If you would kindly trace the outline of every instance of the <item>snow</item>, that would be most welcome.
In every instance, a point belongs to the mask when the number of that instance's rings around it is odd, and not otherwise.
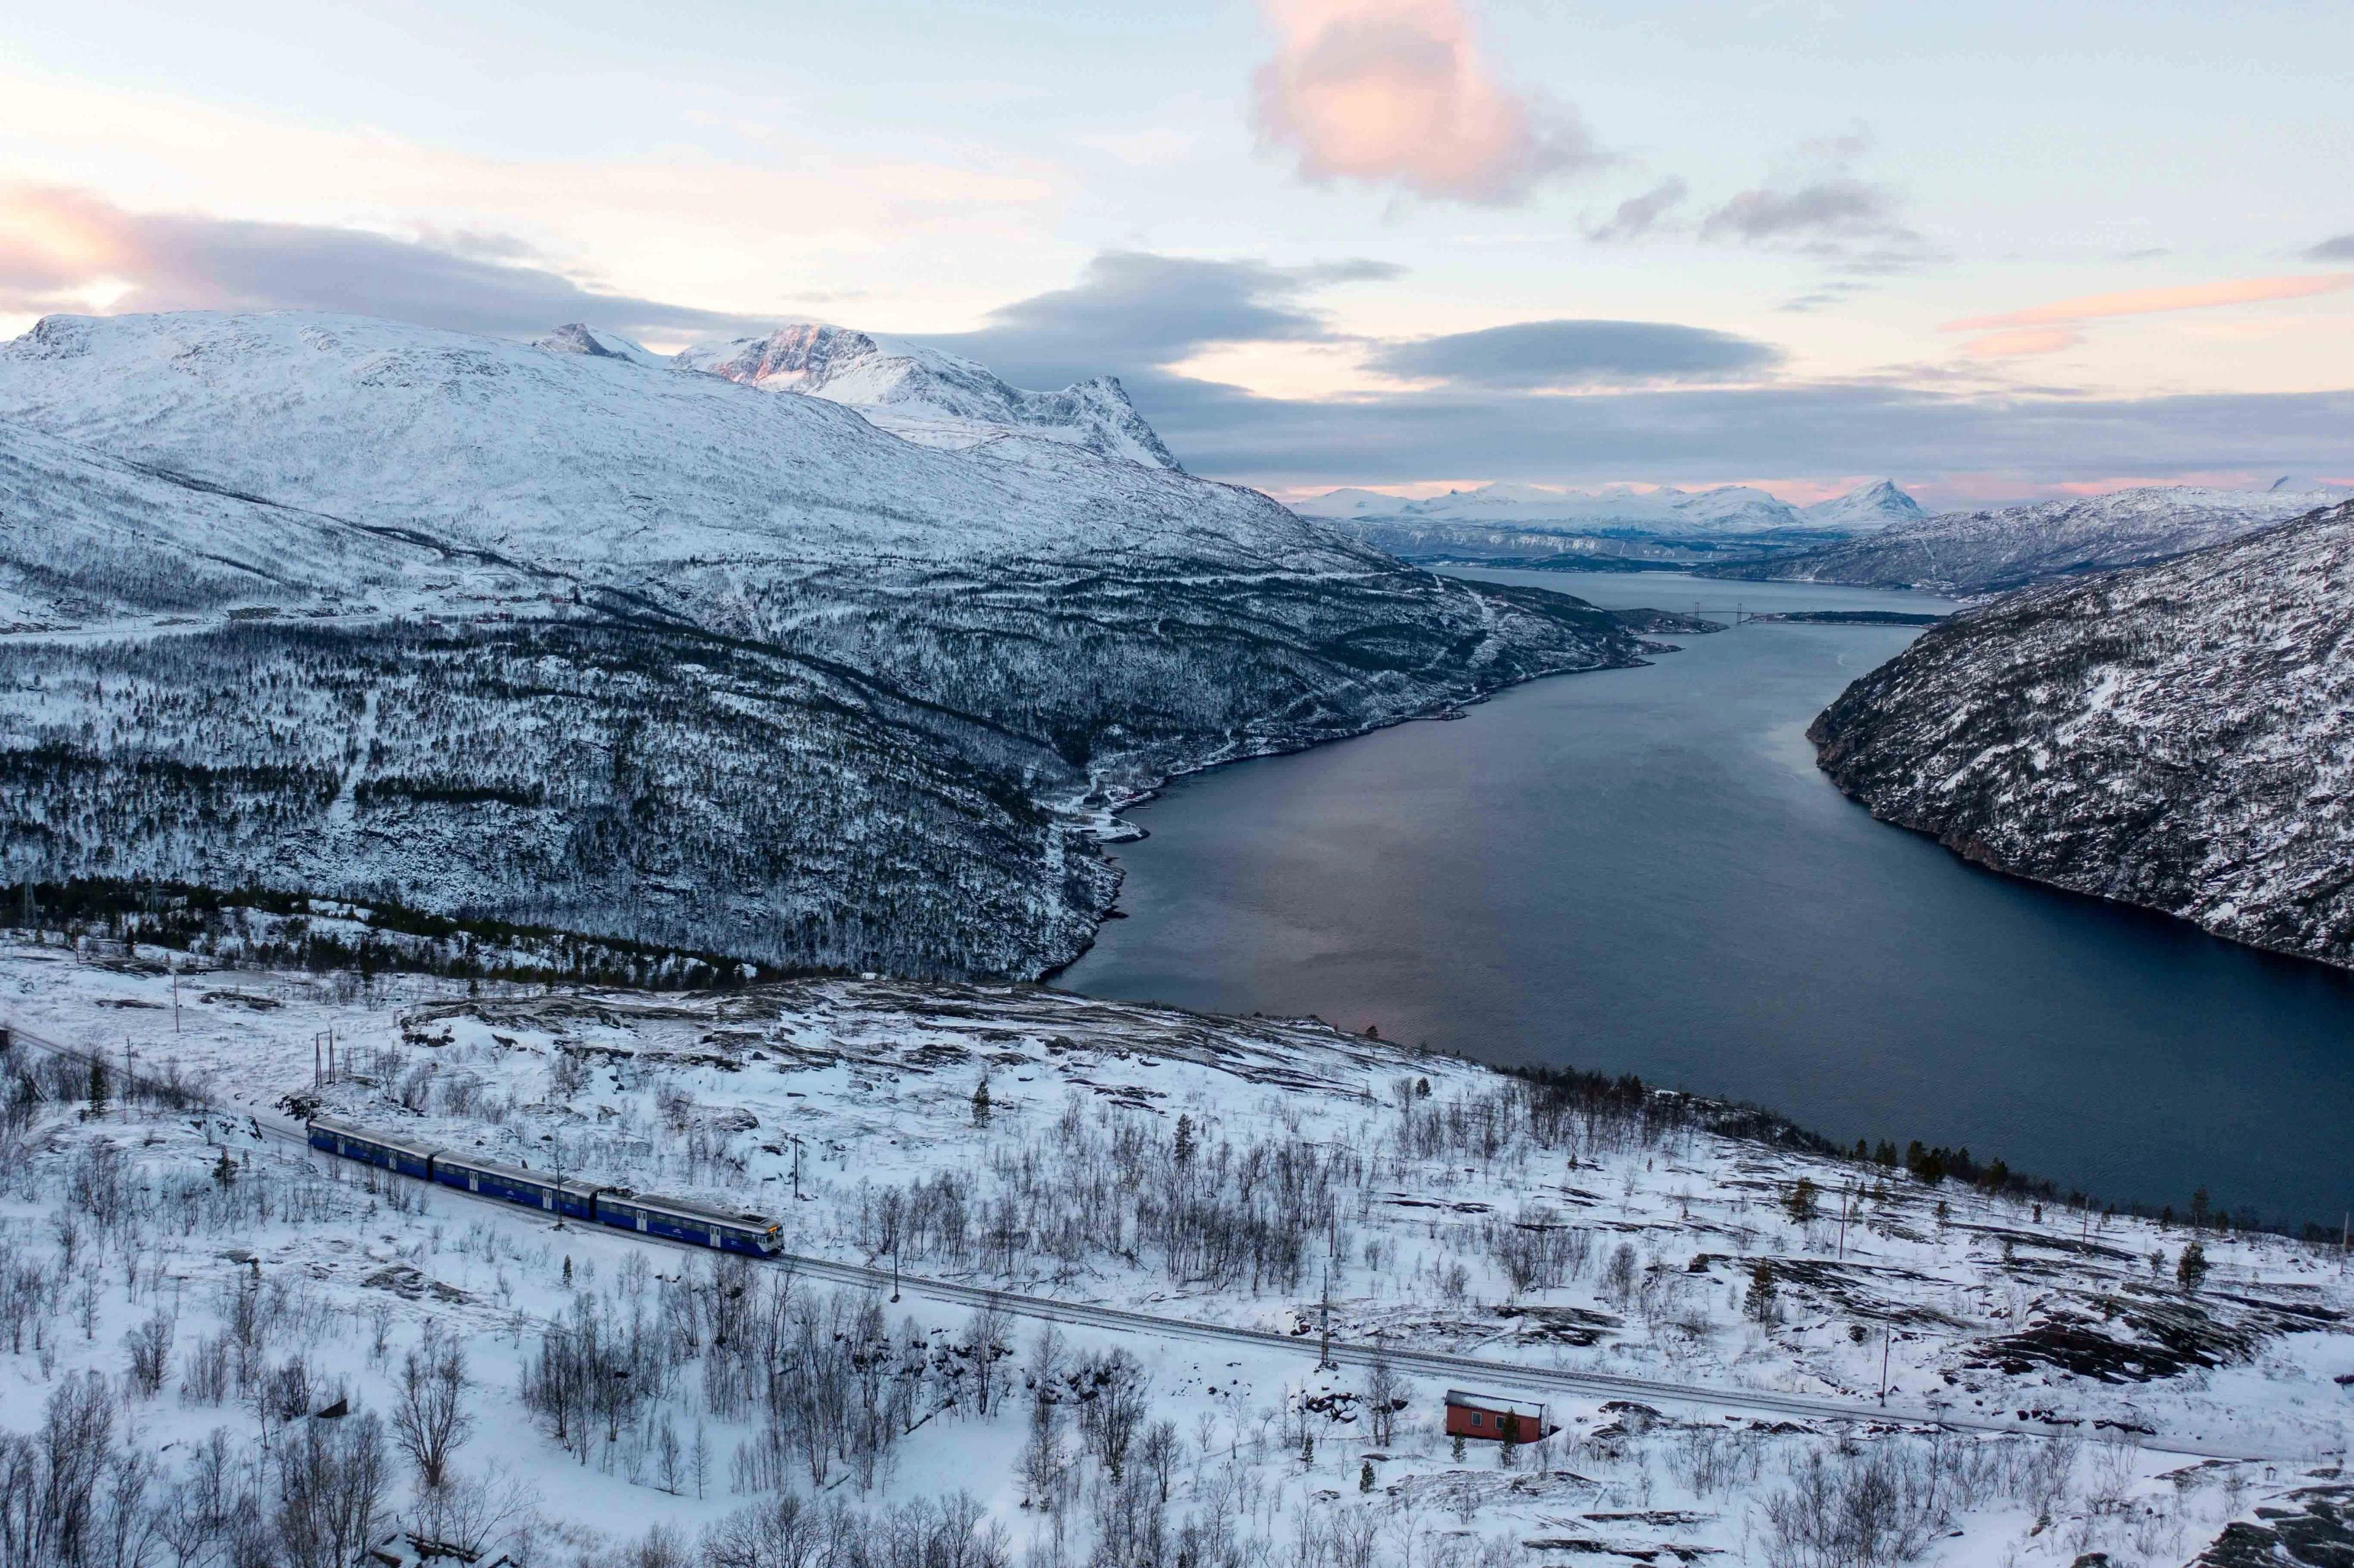
[[[1051,393],[1014,388],[972,360],[901,340],[814,322],[783,325],[768,335],[693,344],[675,358],[676,366],[769,390],[812,396],[854,408],[877,427],[923,445],[961,450],[1012,437],[1076,446],[1097,454],[1158,468],[1177,469],[1177,461],[1130,404],[1116,377],[1104,375]]]
[[[2158,564],[2020,591],[1943,624],[1840,695],[1811,732],[1831,777],[1883,818],[1922,830],[2014,874],[2173,914],[2233,940],[2354,967],[2354,902],[2343,882],[2349,853],[2347,716],[2354,703],[2344,651],[2354,626],[2346,587],[2354,564],[2354,507],[2341,505]],[[1925,777],[1941,780],[1932,798],[1917,788]]]
[[[0,350],[0,747],[49,760],[13,770],[1,856],[11,877],[209,880],[402,901],[439,915],[498,918],[768,962],[961,975],[1043,973],[1083,948],[1116,881],[1087,840],[1107,809],[1180,771],[1304,745],[1458,705],[1522,678],[1635,662],[1645,650],[1621,623],[1564,597],[1471,586],[1412,569],[1249,491],[1097,450],[1028,422],[968,446],[905,440],[846,405],[680,368],[587,326],[531,345],[334,314],[194,314],[48,319]],[[963,361],[888,355],[863,335],[811,328],[793,352],[904,418],[966,418],[1012,391]],[[1125,408],[1102,381],[1075,388],[1065,412]]]
[[[1341,489],[1292,504],[1302,515],[1345,520],[1379,520],[1395,524],[1567,530],[1611,530],[1670,535],[1737,535],[1812,526],[1798,511],[1765,492],[1739,485],[1690,493],[1667,486],[1647,491],[1619,485],[1591,493],[1532,484],[1499,482],[1420,500],[1402,500],[1362,490]]]
[[[836,562],[910,554],[945,560],[1002,552],[1064,556],[1178,526],[1194,542],[1334,565],[1339,543],[1257,494],[1132,462],[1095,463],[1042,472],[991,448],[943,451],[892,437],[848,408],[819,397],[761,396],[720,376],[681,375],[622,355],[564,352],[355,317],[295,313],[246,315],[50,317],[0,350],[0,418],[125,460],[265,498],[292,500],[344,522],[397,528],[424,520],[445,538],[594,569],[631,563],[769,559]]]
[[[1802,509],[1801,515],[1808,526],[1854,533],[1863,533],[1920,522],[1925,515],[1916,502],[1891,481],[1881,480]]]
[[[1920,589],[1959,597],[1981,597],[2052,577],[2146,563],[2242,536],[2330,503],[2328,494],[2275,487],[2269,491],[2233,491],[2192,487],[2143,487],[2106,494],[1895,521],[1875,535],[1755,563],[1705,568],[1706,575]]]
[[[2204,1236],[2213,1272],[2196,1298],[2151,1266],[2181,1253],[2183,1230],[1942,1186],[1797,1149],[1771,1127],[1575,1113],[1544,1139],[1507,1111],[1520,1091],[1489,1070],[1301,1022],[1215,1019],[1030,990],[827,980],[704,994],[479,987],[415,976],[242,972],[156,949],[48,940],[0,948],[0,1012],[19,1029],[203,1076],[224,1106],[270,1116],[313,1089],[313,1037],[332,1028],[341,1075],[320,1096],[330,1113],[544,1165],[557,1139],[583,1173],[776,1213],[797,1253],[875,1265],[878,1196],[952,1179],[970,1217],[960,1255],[927,1231],[901,1259],[906,1273],[1149,1312],[1171,1329],[1065,1327],[1074,1351],[1127,1350],[1150,1377],[1151,1411],[1182,1436],[1172,1520],[1216,1513],[1278,1544],[1366,1523],[1389,1561],[1434,1561],[1405,1543],[1491,1560],[1552,1540],[1624,1555],[1685,1546],[1753,1561],[1773,1532],[1767,1507],[1812,1460],[1871,1455],[1928,1464],[1920,1427],[1872,1416],[1885,1339],[1895,1409],[1927,1402],[2034,1436],[1939,1438],[1992,1477],[1946,1499],[1920,1561],[2067,1564],[2085,1551],[2168,1562],[2346,1447],[2353,1290],[2337,1256],[2264,1235]],[[701,1425],[720,1459],[705,1497],[663,1491],[637,1426],[584,1467],[508,1397],[542,1327],[589,1296],[654,1305],[646,1272],[698,1277],[681,1255],[408,1183],[242,1135],[216,1123],[270,1178],[318,1193],[306,1222],[260,1224],[238,1244],[321,1309],[309,1349],[380,1410],[400,1353],[433,1325],[462,1338],[478,1383],[470,1473],[495,1455],[589,1546],[665,1521],[691,1530],[746,1503],[723,1479],[745,1426],[700,1410],[691,1375],[658,1403],[683,1436]],[[1257,1283],[1167,1267],[1123,1170],[1227,1191],[1252,1160],[1307,1159],[1310,1257]],[[1020,1393],[985,1419],[965,1404],[928,1417],[870,1477],[840,1488],[865,1506],[967,1489],[1021,1547],[1055,1538],[1016,1475],[1030,1400]],[[1315,1331],[1328,1267],[1336,1341],[1473,1352],[1491,1363],[1645,1372],[1720,1393],[1645,1407],[1467,1376],[1408,1373],[1397,1438],[1372,1444],[1361,1372],[1318,1372]],[[187,1118],[75,1116],[43,1109],[0,1216],[0,1237],[20,1250],[48,1245],[64,1173],[92,1142],[117,1145],[149,1180],[203,1172],[215,1156]],[[1437,1430],[1445,1387],[1545,1402],[1566,1430],[1510,1470],[1479,1445],[1458,1462]],[[0,1361],[9,1425],[23,1427],[53,1380],[78,1365],[116,1366],[118,1337],[152,1307],[103,1288],[97,1328]],[[2028,1347],[2129,1339],[2149,1315],[2205,1326],[2135,1351],[2213,1342],[2217,1365],[2077,1375]],[[202,1334],[242,1268],[206,1234],[152,1238],[180,1287],[182,1345]],[[178,1364],[162,1399],[140,1406],[141,1442],[183,1444],[239,1413],[178,1404]],[[950,1363],[970,1319],[910,1287],[889,1311]],[[1588,1255],[1515,1288],[1504,1242],[1584,1234]],[[1744,1403],[1766,1390],[1852,1401],[1858,1420],[1787,1419]],[[1204,1346],[1183,1322],[1271,1328],[1298,1347]],[[1003,1199],[1033,1233],[995,1255],[986,1216]],[[1776,1268],[1778,1308],[1752,1316],[1742,1301],[1757,1263]],[[390,1356],[368,1351],[367,1303],[391,1308]],[[1078,1508],[1064,1522],[1079,1560],[1101,1520]],[[1294,1434],[1302,1400],[1315,1401],[1308,1465]],[[1798,1179],[1814,1183],[1814,1215],[1795,1213]],[[1022,1322],[1013,1340],[1024,1365],[1038,1325]],[[1083,1466],[1086,1494],[1102,1499],[1109,1480]]]

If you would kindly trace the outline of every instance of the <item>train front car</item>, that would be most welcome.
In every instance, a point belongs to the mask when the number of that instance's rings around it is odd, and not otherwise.
[[[764,1217],[731,1213],[688,1201],[654,1195],[609,1191],[599,1195],[599,1217],[609,1224],[666,1239],[753,1256],[770,1257],[781,1250],[780,1228]]]

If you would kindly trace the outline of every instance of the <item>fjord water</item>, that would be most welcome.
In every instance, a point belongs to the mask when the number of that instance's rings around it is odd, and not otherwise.
[[[1426,722],[1186,779],[1129,815],[1151,836],[1114,850],[1127,874],[1118,919],[1056,983],[1093,994],[1239,1013],[1300,1014],[1492,1061],[1575,1065],[1765,1104],[1828,1136],[1959,1145],[2109,1200],[2183,1206],[2200,1185],[2233,1210],[2334,1224],[2354,1197],[2354,980],[2318,966],[2238,948],[2180,923],[1978,871],[1926,838],[1875,821],[1818,773],[1804,728],[1848,682],[1898,652],[1916,632],[1900,628],[1755,623],[1691,638],[1646,668],[1558,677],[1509,690],[1455,722]],[[1564,591],[1610,607],[1941,610],[1935,599],[1796,584],[1715,583],[1682,576],[1462,571],[1459,575]]]

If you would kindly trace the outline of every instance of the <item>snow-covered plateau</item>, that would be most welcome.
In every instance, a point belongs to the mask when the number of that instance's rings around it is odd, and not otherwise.
[[[22,928],[0,944],[0,1551],[61,1517],[139,1544],[146,1563],[345,1568],[368,1542],[404,1563],[435,1542],[538,1568],[832,1568],[1170,1563],[1360,1568],[1528,1562],[2036,1564],[2239,1563],[2342,1561],[2354,1286],[2335,1246],[2101,1213],[1968,1166],[1838,1153],[1765,1114],[1575,1074],[1537,1082],[1301,1021],[1217,1019],[1032,989],[834,980],[676,992],[514,986],[408,974],[239,968],[257,914],[223,915],[189,951]],[[296,1119],[315,1112],[585,1181],[700,1199],[779,1221],[786,1255],[765,1263],[653,1244],[310,1151]],[[1543,1442],[1450,1441],[1441,1422],[1447,1390],[1544,1407]]]
[[[2152,562],[2239,537],[2347,496],[2285,480],[2265,492],[2184,487],[2145,487],[2094,496],[1895,520],[1881,532],[1753,561],[1704,566],[1702,575],[1751,579],[1795,580],[1893,589],[1913,588],[1966,598],[1994,594],[2046,579]]]
[[[2354,825],[2349,816],[2354,674],[2344,652],[2354,630],[2354,502],[2159,564],[2014,593],[1935,627],[1897,658],[1853,683],[1811,727],[1822,768],[1880,818],[1929,833],[1970,859],[2027,878],[2178,916],[2232,940],[2354,967]]]
[[[812,326],[672,363],[583,327],[528,345],[342,316],[288,313],[48,319],[0,351],[0,873],[12,884],[253,888],[353,897],[409,915],[585,935],[609,946],[594,972],[636,975],[675,950],[768,964],[947,975],[1038,975],[1083,949],[1116,886],[1094,845],[1116,809],[1172,773],[1341,736],[1455,705],[1531,676],[1637,663],[1671,619],[1604,613],[1561,596],[1465,585],[1407,567],[1250,492],[1178,471],[1108,381],[1057,394],[1018,394],[969,362]]]

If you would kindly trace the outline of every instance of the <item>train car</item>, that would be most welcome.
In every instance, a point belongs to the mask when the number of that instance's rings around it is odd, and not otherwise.
[[[571,1218],[593,1221],[599,1188],[594,1184],[470,1156],[445,1154],[436,1161],[434,1179],[441,1184]]]
[[[617,1189],[602,1189],[596,1197],[598,1221],[619,1229],[756,1256],[770,1256],[781,1250],[780,1228],[772,1221],[752,1214],[732,1214],[691,1202]]]
[[[617,1229],[752,1256],[772,1256],[781,1251],[780,1227],[762,1215],[730,1213],[684,1200],[633,1192],[452,1151],[440,1146],[339,1122],[313,1118],[307,1126],[312,1148],[462,1191],[569,1218],[604,1224]]]
[[[373,1129],[365,1129],[343,1123],[314,1119],[307,1125],[311,1147],[422,1180],[433,1180],[435,1162],[446,1153],[439,1145]]]

